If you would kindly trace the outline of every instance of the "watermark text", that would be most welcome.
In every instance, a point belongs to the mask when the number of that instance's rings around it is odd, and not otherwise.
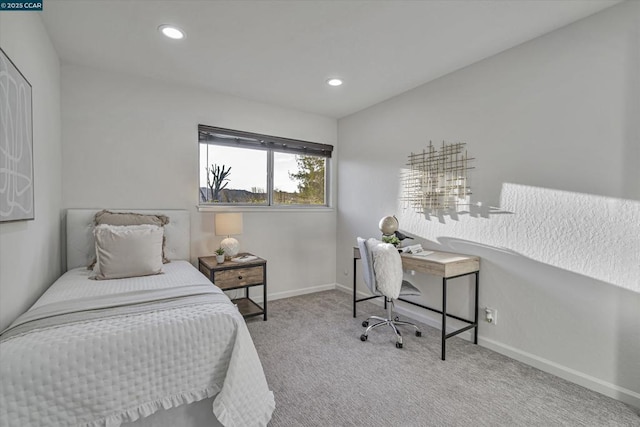
[[[0,2],[0,11],[43,11],[43,2],[11,2],[5,1],[7,2]]]

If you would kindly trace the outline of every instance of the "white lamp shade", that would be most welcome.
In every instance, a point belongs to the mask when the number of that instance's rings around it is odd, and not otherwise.
[[[242,213],[219,213],[215,215],[215,234],[220,236],[224,236],[237,235],[242,234],[243,230],[243,220]]]

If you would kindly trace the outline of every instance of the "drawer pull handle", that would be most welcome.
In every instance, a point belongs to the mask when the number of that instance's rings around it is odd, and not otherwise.
[[[237,277],[239,278],[237,279],[242,280],[243,277],[241,275]]]

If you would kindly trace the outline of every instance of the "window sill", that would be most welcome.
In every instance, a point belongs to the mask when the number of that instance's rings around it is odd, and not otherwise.
[[[198,212],[297,212],[295,213],[304,212],[312,212],[316,213],[319,212],[328,213],[336,211],[333,207],[321,206],[314,207],[300,206],[291,206],[287,207],[281,206],[253,206],[241,205],[237,206],[229,205],[223,205],[219,206],[211,205],[196,205]]]

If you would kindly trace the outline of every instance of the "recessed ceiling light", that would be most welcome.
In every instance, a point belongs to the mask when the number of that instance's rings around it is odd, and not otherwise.
[[[331,78],[327,80],[327,84],[331,86],[339,86],[343,84],[343,80],[342,80],[338,78]]]
[[[159,31],[167,37],[171,38],[172,39],[182,39],[185,37],[185,33],[180,29],[174,26],[165,24],[158,27]]]

